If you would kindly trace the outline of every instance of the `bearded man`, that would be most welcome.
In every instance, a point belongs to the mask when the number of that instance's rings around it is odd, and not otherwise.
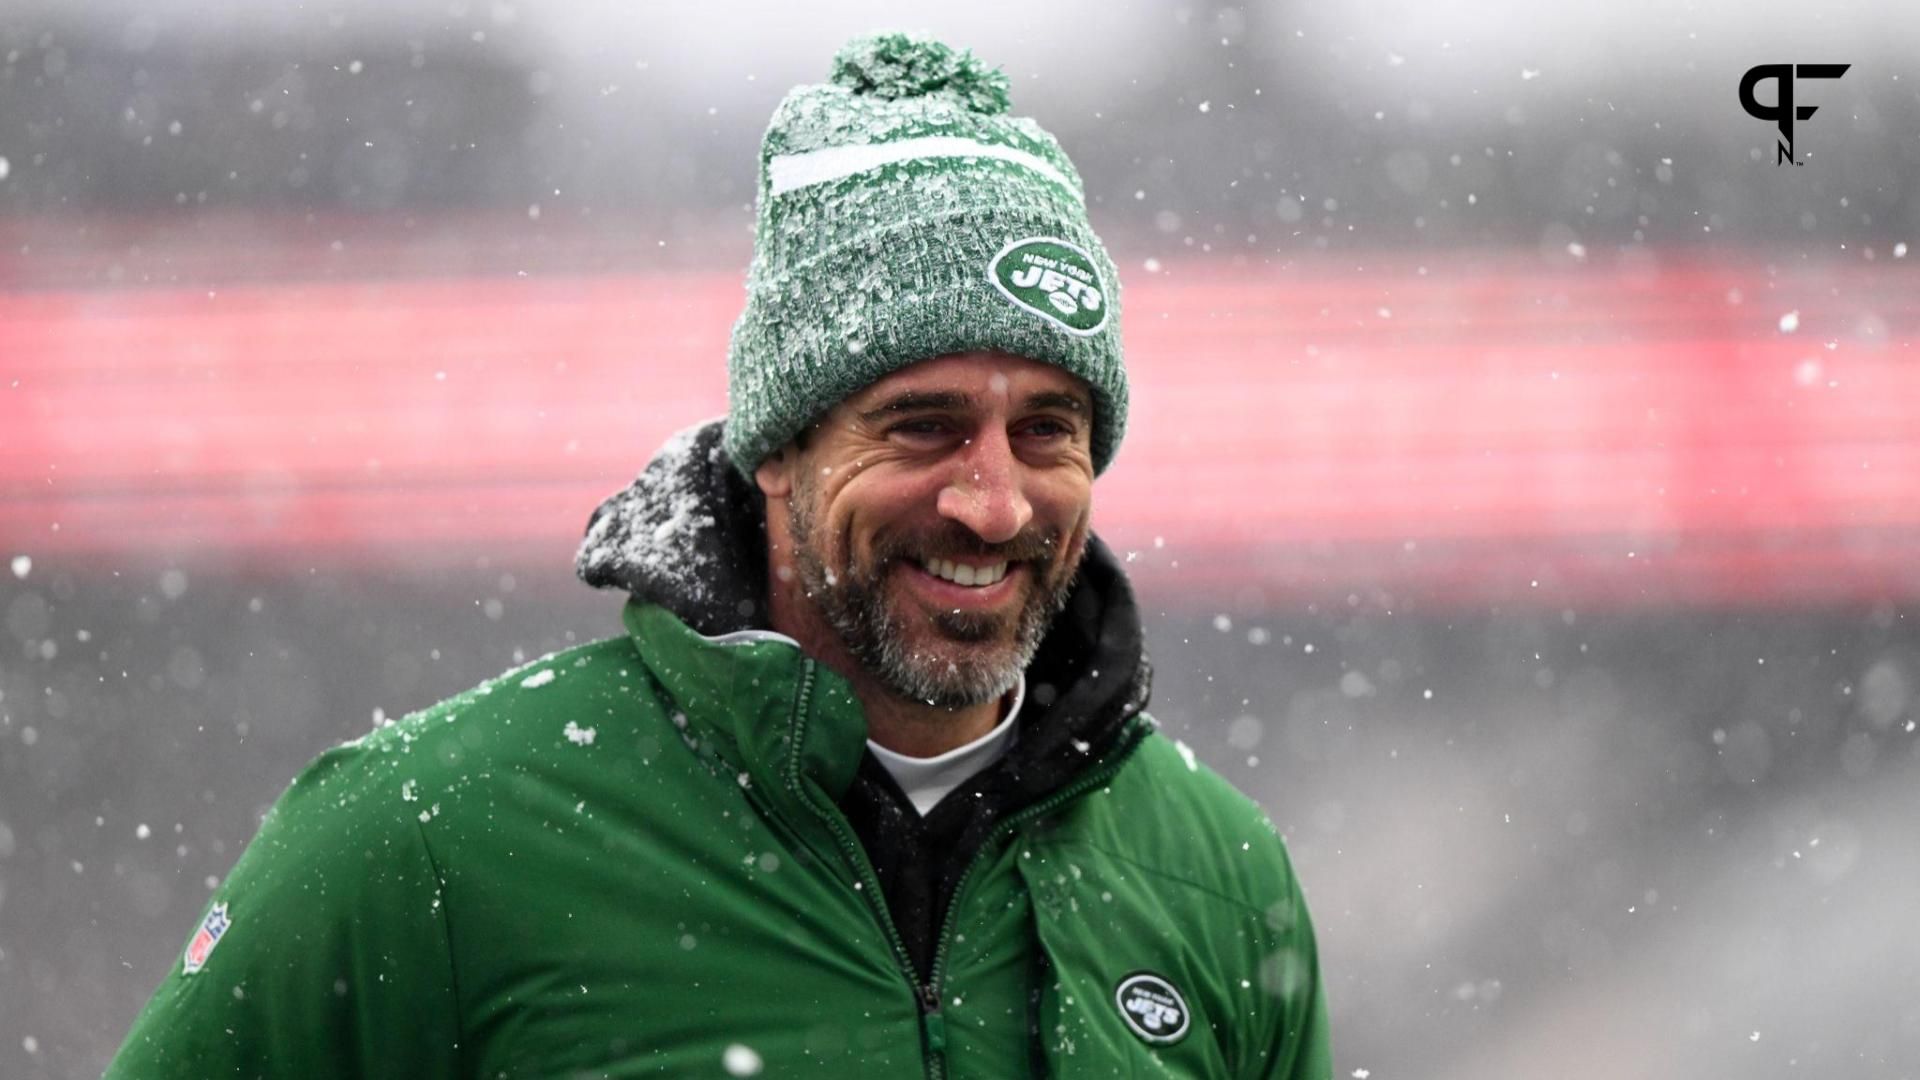
[[[1118,450],[1128,414],[1114,266],[1087,221],[1080,178],[1051,135],[1009,112],[1006,76],[935,41],[879,34],[843,48],[828,84],[793,89],[764,137],[754,265],[731,349],[729,415],[680,434],[594,515],[577,566],[587,583],[626,590],[625,635],[558,653],[324,755],[293,783],[227,881],[110,1071],[109,1077],[444,1077],[1177,1075],[1325,1080],[1331,1073],[1323,986],[1308,915],[1279,836],[1257,807],[1156,731],[1144,712],[1150,679],[1137,608],[1119,564],[1089,529],[1093,482]]]

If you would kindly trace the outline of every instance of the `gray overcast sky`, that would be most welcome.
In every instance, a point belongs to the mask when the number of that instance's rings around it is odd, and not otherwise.
[[[990,0],[968,4],[833,0],[800,5],[752,0],[710,0],[697,6],[582,0],[565,3],[514,3],[503,0],[267,0],[94,0],[84,8],[87,20],[124,21],[137,36],[146,24],[166,33],[243,37],[355,26],[376,35],[425,31],[454,24],[492,30],[502,41],[532,46],[555,61],[601,67],[611,74],[643,62],[677,93],[718,103],[754,93],[748,79],[780,85],[818,78],[831,51],[854,33],[875,29],[925,30],[971,46],[988,60],[1046,84],[1048,71],[1066,62],[1056,92],[1089,101],[1132,79],[1157,80],[1173,58],[1159,48],[1171,24],[1214,23],[1222,37],[1245,40],[1251,35],[1327,82],[1358,93],[1373,90],[1496,103],[1500,86],[1533,71],[1531,93],[1630,93],[1645,82],[1768,62],[1911,63],[1920,6],[1903,0],[1855,0],[1820,5],[1787,0],[1621,0],[1553,5],[1520,0],[1354,0],[1338,3],[1257,3],[1241,5]],[[13,16],[73,15],[73,5],[55,0],[13,0]]]
[[[887,27],[930,32],[972,50],[1014,77],[1013,106],[1062,138],[1110,222],[1175,237],[1315,235],[1314,243],[1519,240],[1733,238],[1852,230],[1864,237],[1920,226],[1920,196],[1905,179],[1920,171],[1920,73],[1911,74],[1920,5],[1903,0],[1850,0],[1840,3],[1642,0],[1555,5],[1506,0],[1353,0],[1337,3],[896,3],[844,0],[804,5],[718,0],[697,7],[600,0],[519,4],[498,0],[92,0],[12,0],[0,18],[0,73],[13,68],[0,101],[0,155],[12,161],[11,187],[0,181],[0,210],[179,204],[319,207],[511,206],[563,197],[599,207],[738,209],[751,201],[754,148],[776,101],[790,85],[824,80],[834,51],[853,35]],[[1802,88],[1797,103],[1821,108],[1798,145],[1821,169],[1772,171],[1774,130],[1742,111],[1735,92],[1748,67],[1784,63],[1850,63],[1845,80]],[[419,81],[405,69],[409,59],[431,59]],[[39,77],[56,60],[67,79]],[[341,75],[362,54],[366,74]]]

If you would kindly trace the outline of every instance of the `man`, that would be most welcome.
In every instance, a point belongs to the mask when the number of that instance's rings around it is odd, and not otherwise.
[[[1119,447],[1127,409],[1113,266],[1087,223],[1079,178],[1050,135],[1008,114],[1006,77],[933,41],[882,34],[843,49],[828,85],[796,88],[765,135],[755,259],[730,358],[730,415],[677,437],[593,518],[578,566],[588,583],[627,589],[626,635],[556,654],[323,756],[294,782],[228,880],[109,1072],[110,1077],[584,1077],[656,1075],[1329,1077],[1325,1006],[1310,922],[1278,836],[1254,806],[1155,731],[1143,713],[1149,680],[1135,604],[1118,563],[1089,530],[1092,481]]]

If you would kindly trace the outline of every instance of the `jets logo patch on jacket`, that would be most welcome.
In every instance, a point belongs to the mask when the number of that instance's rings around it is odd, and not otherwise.
[[[1189,1010],[1183,997],[1169,982],[1149,972],[1139,972],[1124,979],[1115,990],[1115,999],[1123,1018],[1134,1033],[1149,1043],[1166,1044],[1176,1042],[1186,1034],[1189,1024]]]

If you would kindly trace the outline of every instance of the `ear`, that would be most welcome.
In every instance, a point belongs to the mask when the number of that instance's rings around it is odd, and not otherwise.
[[[783,500],[790,496],[793,488],[792,473],[798,455],[793,446],[789,445],[774,452],[760,462],[755,471],[755,482],[764,496],[771,500]]]

